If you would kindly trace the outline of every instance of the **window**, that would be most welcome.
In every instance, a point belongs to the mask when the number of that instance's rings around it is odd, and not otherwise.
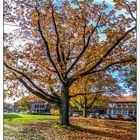
[[[35,105],[35,108],[39,108],[39,105]]]
[[[118,107],[121,107],[121,105],[118,105]]]
[[[127,110],[123,110],[123,114],[126,115],[128,114],[128,111]]]
[[[128,105],[129,108],[132,108],[132,105]]]
[[[118,110],[118,114],[121,114],[121,110]]]
[[[44,108],[44,105],[40,105],[40,108]]]
[[[116,114],[116,110],[114,110],[113,112],[114,116]]]
[[[114,103],[113,107],[117,107],[116,103],[115,105]]]
[[[136,108],[136,105],[134,105],[134,108]]]
[[[124,103],[123,107],[127,107]]]
[[[107,104],[109,105],[107,106],[112,107],[112,104],[110,103]]]
[[[112,114],[112,110],[109,110],[109,114]]]

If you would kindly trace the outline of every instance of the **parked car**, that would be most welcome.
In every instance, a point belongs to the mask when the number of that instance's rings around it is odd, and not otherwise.
[[[95,117],[94,113],[90,113],[89,116],[90,118],[94,118]]]
[[[89,117],[92,118],[99,118],[99,114],[95,113],[90,113]]]
[[[109,119],[116,120],[118,120],[119,119],[117,115],[109,115]]]
[[[123,115],[117,115],[118,119],[120,120],[124,120],[124,119]]]
[[[132,121],[133,120],[130,116],[126,115],[118,115],[118,118],[121,120],[128,121]]]
[[[132,121],[133,119],[128,115],[123,115],[124,120]]]
[[[99,117],[99,118],[104,119],[109,119],[109,115],[105,114],[101,114]]]
[[[132,119],[132,120],[136,121],[136,116],[130,115],[129,115]]]
[[[79,114],[77,113],[75,113],[71,116],[75,117],[79,117]]]

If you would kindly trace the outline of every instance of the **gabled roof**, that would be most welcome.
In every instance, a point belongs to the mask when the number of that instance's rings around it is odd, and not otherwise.
[[[109,101],[107,102],[136,102],[136,97],[132,96],[115,96],[113,97],[109,97]]]
[[[17,103],[24,102],[28,102],[28,103],[32,102],[36,102],[45,101],[40,98],[34,95],[32,96],[33,95],[29,95],[17,101]]]

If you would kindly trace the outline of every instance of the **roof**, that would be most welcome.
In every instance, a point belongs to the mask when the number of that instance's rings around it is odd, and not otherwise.
[[[22,102],[29,102],[27,103],[31,102],[35,102],[44,101],[44,100],[34,95],[32,96],[33,95],[29,95],[17,101],[17,103]]]
[[[136,97],[132,96],[113,96],[115,97],[110,97],[108,102],[136,102]]]

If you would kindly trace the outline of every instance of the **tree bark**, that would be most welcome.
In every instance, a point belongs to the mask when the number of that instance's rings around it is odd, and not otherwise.
[[[87,110],[85,106],[83,109],[83,117],[87,117]]]
[[[64,85],[62,88],[62,93],[61,102],[59,106],[60,114],[60,124],[63,125],[68,126],[69,124],[69,86],[68,85]]]
[[[87,100],[86,96],[84,100],[83,111],[83,117],[87,117]]]

